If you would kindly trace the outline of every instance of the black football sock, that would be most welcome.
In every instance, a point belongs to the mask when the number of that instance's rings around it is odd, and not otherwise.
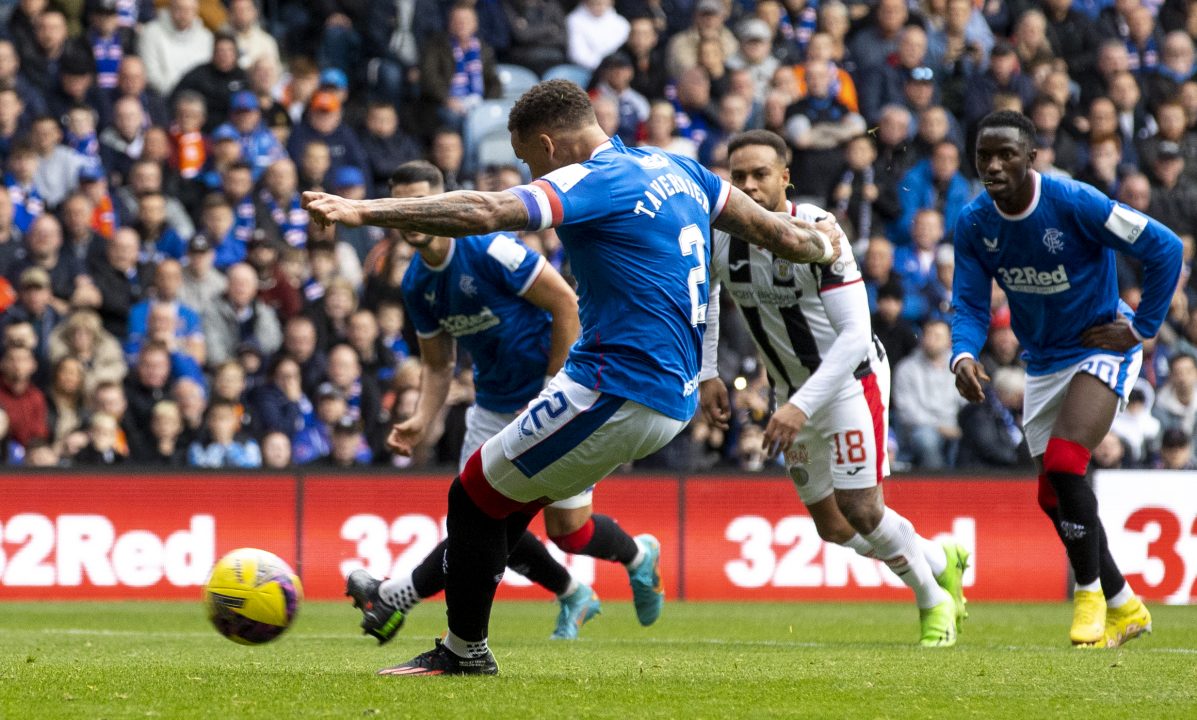
[[[568,553],[585,555],[626,565],[634,561],[639,553],[639,547],[634,539],[609,516],[594,514],[582,527],[569,534],[551,538],[559,547]]]
[[[448,543],[446,539],[439,544],[428,554],[412,572],[412,583],[416,592],[421,599],[425,599],[445,590],[445,573],[444,568],[445,554]]]
[[[1090,585],[1100,578],[1102,529],[1097,512],[1097,498],[1083,476],[1059,471],[1051,471],[1046,474],[1059,500],[1058,515],[1056,526],[1073,570],[1077,585],[1082,586]]]
[[[516,542],[509,556],[507,566],[558,596],[564,595],[568,590],[572,579],[569,571],[552,557],[544,545],[531,533],[525,530]]]

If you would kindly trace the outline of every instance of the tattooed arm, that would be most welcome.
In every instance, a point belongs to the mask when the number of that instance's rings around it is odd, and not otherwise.
[[[353,200],[326,193],[306,192],[302,194],[302,207],[308,211],[315,222],[324,225],[340,223],[350,227],[369,225],[410,230],[443,237],[458,237],[525,228],[528,222],[528,214],[523,203],[510,192],[455,191],[420,198]]]
[[[725,206],[714,222],[716,228],[770,251],[777,256],[793,262],[829,264],[839,257],[838,243],[832,241],[838,232],[834,219],[830,216],[813,225],[793,217],[767,211],[738,189],[733,188]]]

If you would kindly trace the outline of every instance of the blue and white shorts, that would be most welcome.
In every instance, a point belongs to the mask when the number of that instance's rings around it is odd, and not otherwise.
[[[1025,389],[1023,412],[1023,428],[1031,456],[1036,457],[1044,454],[1067,389],[1074,375],[1081,373],[1092,375],[1107,385],[1119,398],[1119,412],[1124,408],[1137,378],[1142,364],[1142,349],[1140,347],[1123,354],[1109,352],[1088,356],[1070,366],[1046,375],[1028,375]]]
[[[502,496],[519,503],[553,503],[569,500],[587,492],[594,484],[623,464],[642,458],[662,448],[687,426],[687,422],[674,419],[636,402],[590,389],[572,380],[563,372],[559,372],[531,404],[496,435],[486,441],[481,450],[481,469],[489,485]]]

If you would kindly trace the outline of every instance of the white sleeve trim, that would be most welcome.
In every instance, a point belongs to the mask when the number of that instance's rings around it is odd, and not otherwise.
[[[436,329],[438,330],[428,333],[417,331],[417,337],[424,339],[429,339],[440,335],[445,331],[442,329]]]
[[[721,189],[716,204],[712,209],[711,216],[712,221],[719,217],[729,200],[732,188],[731,184],[725,180],[721,180]]]
[[[950,359],[950,370],[954,373],[957,365],[960,361],[967,358],[976,361],[976,357],[970,352],[963,352]]]
[[[522,297],[529,290],[542,273],[547,263],[547,261],[544,256],[540,256],[536,266],[523,286],[516,294]]]

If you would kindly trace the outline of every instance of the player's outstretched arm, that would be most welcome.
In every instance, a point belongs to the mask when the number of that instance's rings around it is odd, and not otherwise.
[[[393,426],[387,441],[388,446],[400,455],[410,456],[423,437],[424,433],[446,401],[452,379],[455,350],[454,340],[448,333],[442,332],[430,337],[419,339],[422,370],[420,384],[420,395],[415,414],[410,418]]]
[[[793,262],[830,264],[839,257],[838,243],[833,241],[838,230],[832,217],[813,224],[795,218],[779,216],[764,209],[738,189],[732,188],[726,204],[714,223],[716,228],[770,251],[776,256]]]
[[[369,225],[415,231],[442,237],[457,237],[525,228],[528,222],[528,213],[522,201],[510,192],[456,191],[418,198],[383,198],[367,200],[354,200],[327,193],[309,191],[302,194],[301,203],[315,222],[325,226],[338,222],[350,227]]]

